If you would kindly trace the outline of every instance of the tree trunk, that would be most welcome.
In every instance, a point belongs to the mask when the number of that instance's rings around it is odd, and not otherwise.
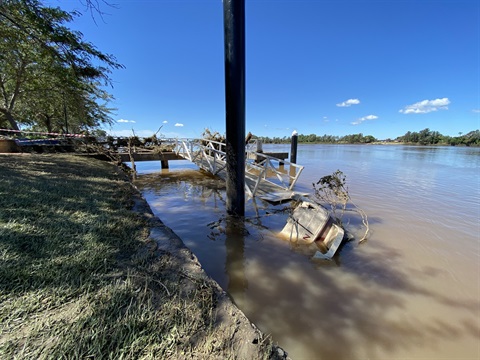
[[[10,124],[10,125],[13,130],[19,130],[19,128],[15,120],[14,119],[12,114],[8,111],[2,111],[5,115]]]
[[[52,132],[51,118],[53,118],[47,114],[44,114],[45,118],[45,125],[47,129],[47,132]]]

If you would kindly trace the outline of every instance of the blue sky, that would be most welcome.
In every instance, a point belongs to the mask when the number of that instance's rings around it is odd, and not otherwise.
[[[447,135],[456,135],[480,128],[480,1],[473,0],[246,0],[246,130],[258,136],[288,136],[295,130],[302,134],[339,135],[361,133],[382,139],[398,137],[408,131],[418,131],[428,127]],[[225,128],[223,33],[223,5],[221,0],[112,0],[118,7],[101,6],[107,15],[93,19],[88,13],[77,19],[70,26],[82,32],[86,40],[95,44],[101,51],[113,54],[126,68],[112,72],[114,88],[109,90],[117,99],[111,104],[116,108],[115,123],[108,131],[121,135],[130,135],[133,128],[138,135],[148,136],[163,126],[160,133],[168,137],[200,137],[205,127],[224,133]],[[50,2],[68,9],[85,10],[79,0],[57,1]]]

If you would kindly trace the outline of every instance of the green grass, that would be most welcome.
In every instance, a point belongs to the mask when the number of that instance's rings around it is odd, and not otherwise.
[[[145,219],[132,210],[133,189],[122,173],[113,165],[99,161],[66,155],[40,155],[0,156],[0,358],[31,359],[92,359],[237,358],[232,338],[237,330],[233,328],[219,328],[214,315],[218,295],[211,283],[178,270],[182,268],[179,258],[167,253],[160,254],[147,239],[148,229]],[[265,338],[259,357],[269,358],[271,349],[270,340]]]

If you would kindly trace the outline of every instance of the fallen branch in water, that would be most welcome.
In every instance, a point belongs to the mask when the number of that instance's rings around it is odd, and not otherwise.
[[[342,171],[337,170],[331,175],[323,176],[317,183],[313,183],[314,193],[315,196],[319,202],[329,205],[332,215],[339,225],[343,223],[342,219],[346,211],[354,211],[361,216],[362,222],[366,229],[366,230],[363,236],[359,241],[361,243],[367,239],[369,232],[368,215],[352,201],[346,183],[346,177]],[[349,203],[353,205],[355,209],[347,209],[347,204]],[[341,214],[336,214],[339,208],[341,209]]]
[[[366,215],[365,211],[360,208],[355,204],[351,201],[349,202],[356,208],[354,209],[347,209],[344,211],[352,211],[357,213],[361,216],[363,225],[364,225],[366,229],[364,234],[362,238],[360,240],[359,238],[359,243],[361,243],[367,240],[368,235],[370,231],[369,226],[367,213]]]

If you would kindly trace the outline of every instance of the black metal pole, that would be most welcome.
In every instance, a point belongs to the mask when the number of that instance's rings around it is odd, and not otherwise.
[[[223,0],[224,20],[224,42],[225,64],[225,87],[226,109],[226,160],[227,164],[226,189],[227,196],[226,201],[227,213],[233,215],[244,216],[245,208],[245,4],[244,0]]]
[[[295,131],[292,133],[291,140],[291,145],[290,162],[296,164],[297,162],[297,153],[298,139],[298,135],[297,131]]]

